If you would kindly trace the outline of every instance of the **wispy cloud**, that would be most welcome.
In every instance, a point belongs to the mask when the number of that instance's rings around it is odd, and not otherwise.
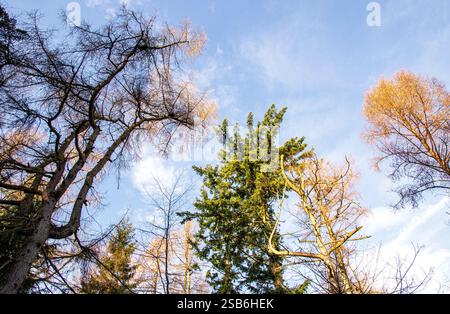
[[[91,9],[98,8],[103,9],[105,13],[104,17],[108,20],[113,19],[116,15],[116,11],[119,6],[125,6],[129,8],[136,6],[142,5],[142,0],[86,0],[85,3],[88,8],[93,8]]]
[[[155,181],[155,178],[162,181],[166,184],[172,184],[176,174],[176,169],[169,161],[157,156],[153,154],[148,154],[145,158],[138,162],[134,165],[131,171],[131,175],[133,183],[138,190],[142,193],[148,192],[148,187],[154,185]]]
[[[450,270],[450,250],[447,245],[446,241],[442,241],[443,234],[447,234],[444,238],[448,238],[450,228],[447,222],[449,217],[445,212],[450,204],[450,197],[444,197],[437,202],[429,206],[423,206],[419,209],[407,209],[395,211],[391,208],[385,207],[372,209],[362,222],[365,234],[369,234],[374,237],[369,241],[372,245],[381,242],[381,261],[388,264],[393,262],[398,257],[407,262],[412,260],[414,252],[413,246],[419,247],[423,247],[417,258],[411,274],[419,277],[429,270],[433,269],[433,277],[426,291],[437,291],[440,285],[446,281],[446,275],[448,270]],[[385,276],[389,276],[394,269],[386,269]]]
[[[291,89],[300,89],[316,87],[321,85],[325,85],[331,81],[336,80],[336,69],[333,65],[333,61],[324,57],[324,52],[328,51],[331,47],[327,45],[327,41],[320,40],[315,36],[311,36],[311,34],[324,33],[322,25],[318,20],[305,19],[303,16],[295,16],[284,17],[279,24],[274,24],[269,27],[254,34],[244,36],[240,46],[240,53],[245,60],[257,68],[255,74],[260,74],[260,78],[265,82],[267,86],[272,88],[278,85]]]
[[[85,2],[87,7],[92,8],[94,8],[98,6],[105,6],[110,4],[110,0],[86,0]]]

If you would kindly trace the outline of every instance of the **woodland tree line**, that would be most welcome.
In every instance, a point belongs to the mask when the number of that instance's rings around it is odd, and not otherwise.
[[[275,147],[274,142],[288,108],[269,107],[260,122],[250,112],[247,118],[247,134],[240,134],[238,125],[224,119],[215,130],[223,146],[218,163],[193,167],[202,182],[200,192],[192,196],[192,187],[181,173],[170,183],[154,176],[154,185],[146,192],[150,209],[159,218],[145,226],[133,226],[127,217],[107,230],[92,228],[93,221],[89,209],[101,205],[101,194],[95,189],[105,176],[121,172],[139,157],[139,147],[144,142],[151,143],[163,154],[169,154],[177,132],[206,132],[215,121],[215,105],[185,74],[183,65],[201,52],[206,40],[205,34],[192,28],[189,24],[173,27],[125,8],[109,23],[97,28],[86,23],[65,29],[63,39],[55,31],[41,28],[38,13],[17,21],[0,6],[0,293],[261,293],[412,293],[420,291],[429,278],[429,272],[420,277],[410,272],[420,248],[416,248],[414,258],[388,265],[394,270],[388,284],[379,281],[387,265],[372,269],[366,264],[378,257],[357,247],[367,236],[359,218],[366,213],[357,192],[357,172],[351,160],[343,156],[342,164],[334,164],[320,157],[300,134]],[[450,187],[450,94],[440,81],[401,70],[391,79],[382,79],[368,91],[362,108],[368,125],[363,135],[378,151],[377,165],[386,164],[391,178],[398,181],[399,209],[408,205],[420,208],[421,198],[427,193],[439,192],[448,195]],[[292,229],[285,233],[279,225],[286,216]],[[269,170],[267,156],[276,156]]]

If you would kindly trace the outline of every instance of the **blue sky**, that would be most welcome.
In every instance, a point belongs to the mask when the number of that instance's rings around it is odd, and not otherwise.
[[[208,42],[203,53],[194,63],[189,64],[201,88],[209,91],[211,97],[217,99],[219,118],[227,117],[232,121],[244,122],[246,113],[252,110],[259,118],[271,103],[289,107],[280,137],[285,139],[295,136],[306,136],[306,140],[322,156],[334,161],[342,161],[345,155],[351,156],[361,174],[359,184],[363,205],[372,211],[366,219],[366,232],[373,235],[370,246],[382,242],[389,254],[407,254],[411,242],[425,246],[421,267],[434,266],[437,270],[436,278],[442,282],[447,280],[444,273],[450,274],[449,216],[444,213],[450,206],[450,201],[438,195],[428,197],[419,208],[395,212],[388,207],[397,197],[388,191],[394,187],[384,173],[375,172],[370,165],[375,153],[361,138],[364,122],[361,112],[365,92],[382,76],[391,77],[396,71],[404,69],[435,77],[450,86],[450,0],[404,0],[378,1],[381,8],[381,26],[369,27],[367,21],[367,0],[335,1],[212,0],[157,1],[153,0],[79,0],[82,18],[96,25],[113,17],[114,10],[123,2],[150,15],[156,14],[162,20],[176,25],[187,19],[208,34]],[[106,194],[106,207],[98,211],[98,219],[104,226],[117,221],[127,207],[137,220],[141,220],[151,214],[139,190],[146,175],[156,168],[156,172],[166,176],[180,167],[189,168],[190,163],[177,163],[156,159],[149,154],[122,176],[121,187],[118,191],[114,176],[109,176],[100,187]],[[58,20],[58,11],[64,9],[68,1],[19,1],[5,1],[14,13],[37,9],[44,13],[46,25],[54,25]]]

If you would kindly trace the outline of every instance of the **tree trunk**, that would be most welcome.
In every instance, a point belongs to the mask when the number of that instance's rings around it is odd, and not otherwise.
[[[344,293],[349,294],[355,293],[349,277],[346,266],[345,265],[344,258],[340,249],[336,250],[336,254],[338,265],[340,276],[342,281],[344,285]]]
[[[165,257],[164,264],[165,278],[166,284],[165,282],[166,290],[166,294],[170,294],[170,287],[169,268],[169,233],[168,228],[170,227],[167,227],[165,237]]]
[[[14,294],[19,292],[28,275],[33,262],[36,258],[40,249],[45,243],[47,241],[50,227],[51,216],[54,205],[54,201],[46,201],[48,202],[41,207],[41,216],[36,223],[34,231],[25,242],[25,243],[16,253],[7,271],[1,280],[0,289],[0,294]]]
[[[270,254],[270,272],[272,273],[274,281],[275,292],[278,293],[283,293],[285,290],[284,281],[282,275],[282,264],[279,256]]]
[[[228,248],[227,247],[225,254],[225,268],[224,275],[222,281],[223,282],[220,293],[227,294],[231,294],[232,290],[231,283],[231,263],[230,256]]]
[[[185,247],[184,256],[185,260],[184,271],[184,282],[183,293],[191,294],[191,265],[192,261],[191,254],[191,250],[192,250],[190,242],[189,242],[191,234],[191,226],[192,222],[188,221],[185,225],[185,236],[184,243]]]

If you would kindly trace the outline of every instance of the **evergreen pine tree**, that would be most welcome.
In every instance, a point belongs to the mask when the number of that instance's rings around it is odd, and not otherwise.
[[[118,225],[116,230],[112,237],[107,244],[107,253],[99,259],[98,270],[88,275],[82,280],[81,289],[82,293],[97,294],[123,294],[132,293],[133,289],[138,285],[134,280],[136,266],[132,265],[131,257],[135,250],[136,246],[134,239],[134,229],[131,223],[124,221]]]
[[[248,131],[243,139],[238,131],[239,126],[235,125],[232,137],[227,132],[229,122],[225,119],[219,128],[219,135],[224,148],[220,153],[220,164],[193,168],[203,179],[203,186],[200,197],[195,202],[196,211],[183,214],[186,219],[195,219],[199,225],[195,246],[198,256],[213,266],[207,274],[208,283],[219,293],[255,292],[260,293],[282,293],[286,291],[282,275],[282,257],[267,254],[267,243],[274,221],[274,205],[282,195],[285,184],[280,172],[279,157],[282,153],[286,159],[301,159],[307,153],[303,138],[293,138],[277,149],[274,141],[287,108],[278,111],[273,104],[265,114],[263,121],[254,125],[252,112],[248,115],[247,124]],[[278,234],[275,241],[281,241]]]
[[[13,47],[15,43],[25,38],[27,34],[26,32],[16,27],[17,22],[14,18],[10,17],[8,13],[5,9],[0,2],[0,87],[6,79],[11,74],[10,72],[8,76],[4,71],[7,66],[16,62],[16,55],[17,51]]]

